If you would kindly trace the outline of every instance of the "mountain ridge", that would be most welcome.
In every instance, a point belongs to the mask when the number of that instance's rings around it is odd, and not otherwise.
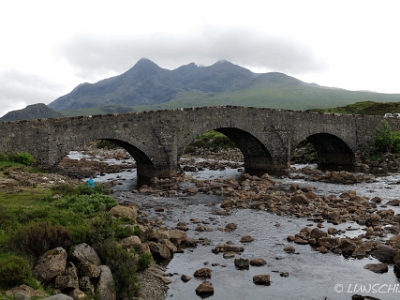
[[[257,73],[225,60],[221,60],[209,66],[199,66],[192,62],[172,70],[162,68],[147,58],[142,58],[132,67],[124,73],[92,83],[83,83],[76,86],[71,92],[52,101],[48,106],[51,110],[45,115],[38,110],[35,118],[52,117],[55,110],[65,116],[75,116],[127,112],[164,109],[224,105],[246,106],[298,110],[323,109],[338,107],[365,101],[381,102],[400,102],[400,94],[387,94],[365,91],[351,91],[340,88],[323,86],[316,83],[306,83],[296,78],[280,72]],[[27,119],[33,118],[35,114],[28,109],[25,113]],[[16,116],[20,119],[25,117]]]

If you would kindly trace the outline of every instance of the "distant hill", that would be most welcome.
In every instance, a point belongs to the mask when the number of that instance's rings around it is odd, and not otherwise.
[[[77,86],[72,92],[57,99],[48,105],[51,109],[61,111],[66,115],[77,115],[94,114],[176,108],[221,105],[231,105],[300,110],[304,110],[316,108],[322,109],[350,104],[363,101],[388,102],[395,102],[400,101],[400,94],[386,94],[363,91],[352,91],[336,88],[320,86],[314,83],[309,84],[279,72],[261,73],[254,73],[249,70],[226,61],[220,61],[208,67],[202,67],[191,63],[172,70],[162,69],[149,59],[141,59],[128,71],[120,75],[97,82],[93,84],[85,83]]]
[[[38,103],[40,104],[36,104],[30,105],[25,108],[21,110],[18,110],[12,111],[6,114],[0,118],[0,122],[35,119],[46,118],[52,118],[63,117],[64,115],[63,114],[52,109],[42,103]]]

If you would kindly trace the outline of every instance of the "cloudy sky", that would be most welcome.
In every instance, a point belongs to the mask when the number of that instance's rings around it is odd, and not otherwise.
[[[88,0],[70,1],[14,0],[0,0],[0,117],[9,111],[20,109],[35,103],[48,103],[69,92],[77,85],[84,82],[95,82],[127,71],[141,58],[148,58],[164,69],[172,69],[193,62],[201,66],[209,66],[222,58],[256,72],[282,72],[304,81],[353,90],[368,90],[385,93],[400,93],[400,85],[397,72],[400,68],[400,48],[398,18],[400,3],[396,0],[391,1],[325,0],[294,0],[198,1],[152,0],[142,1],[130,0],[94,1]]]

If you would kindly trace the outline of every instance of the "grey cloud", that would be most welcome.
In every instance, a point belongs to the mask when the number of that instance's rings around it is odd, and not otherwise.
[[[61,95],[64,87],[54,83],[40,76],[33,74],[25,73],[13,70],[0,73],[0,117],[9,111],[18,109],[18,107],[23,108],[30,104],[43,103],[48,103],[54,100]]]
[[[76,36],[68,41],[59,49],[60,53],[73,67],[76,71],[76,75],[86,80],[99,79],[110,73],[119,74],[130,68],[141,58],[146,57],[162,67],[172,69],[191,62],[201,65],[210,65],[219,60],[224,59],[236,64],[250,68],[261,68],[286,73],[290,75],[299,75],[322,71],[327,68],[327,64],[316,56],[311,48],[300,41],[277,36],[270,36],[244,28],[215,28],[209,27],[189,35],[152,34],[145,36],[124,38],[116,37],[84,36],[84,35]]]

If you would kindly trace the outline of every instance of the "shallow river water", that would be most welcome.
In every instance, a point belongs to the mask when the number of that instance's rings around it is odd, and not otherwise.
[[[351,299],[353,294],[375,297],[379,299],[400,299],[400,280],[393,265],[389,265],[389,272],[381,274],[377,274],[363,268],[367,264],[380,262],[372,257],[360,258],[345,257],[330,252],[323,254],[315,250],[311,246],[294,244],[287,241],[287,236],[294,235],[307,226],[315,228],[316,224],[305,219],[286,216],[280,216],[264,211],[245,209],[232,210],[230,215],[224,216],[211,214],[220,209],[219,204],[223,197],[199,194],[189,197],[184,196],[164,198],[136,194],[131,192],[137,185],[136,170],[114,174],[109,174],[96,178],[97,183],[117,178],[121,184],[116,186],[114,196],[120,201],[132,201],[138,203],[150,218],[161,217],[164,225],[170,230],[180,221],[186,222],[189,228],[187,232],[188,236],[198,239],[202,237],[211,240],[210,245],[184,249],[184,253],[176,253],[167,266],[167,272],[171,281],[166,299],[200,299],[195,290],[202,280],[192,277],[196,270],[206,266],[212,270],[211,282],[214,288],[214,293],[209,299]],[[316,186],[315,193],[319,195],[339,194],[348,190],[356,190],[358,195],[371,197],[380,196],[383,200],[381,205],[400,196],[400,174],[388,174],[376,178],[377,182],[347,185],[310,182],[299,179],[294,180],[284,176],[275,177],[275,181],[281,181],[283,186],[297,183],[303,186]],[[245,248],[244,252],[235,256],[245,258],[265,258],[267,265],[260,267],[251,267],[247,270],[239,270],[234,265],[234,258],[224,259],[221,253],[216,255],[211,251],[216,245],[229,242]],[[353,237],[364,233],[366,228],[356,223],[343,223],[337,226],[324,222],[325,228],[334,227],[343,231],[338,237]],[[234,169],[228,169],[223,171],[205,171],[190,173],[195,178],[205,178],[216,177],[240,179],[244,174]],[[255,285],[252,280],[253,276],[259,274],[271,274],[271,284],[267,286]],[[199,225],[191,222],[192,218],[198,219],[205,227],[209,227],[210,231],[199,232],[194,229]],[[220,231],[230,222],[237,223],[237,229],[230,232]],[[247,244],[240,244],[240,238],[245,235],[251,235],[256,240]],[[291,243],[296,249],[296,254],[288,254],[282,249]],[[185,284],[181,279],[181,275],[188,275],[193,278]],[[154,212],[156,206],[164,206],[165,212]],[[289,277],[281,277],[280,272],[289,272]],[[398,213],[398,207],[389,207]]]

